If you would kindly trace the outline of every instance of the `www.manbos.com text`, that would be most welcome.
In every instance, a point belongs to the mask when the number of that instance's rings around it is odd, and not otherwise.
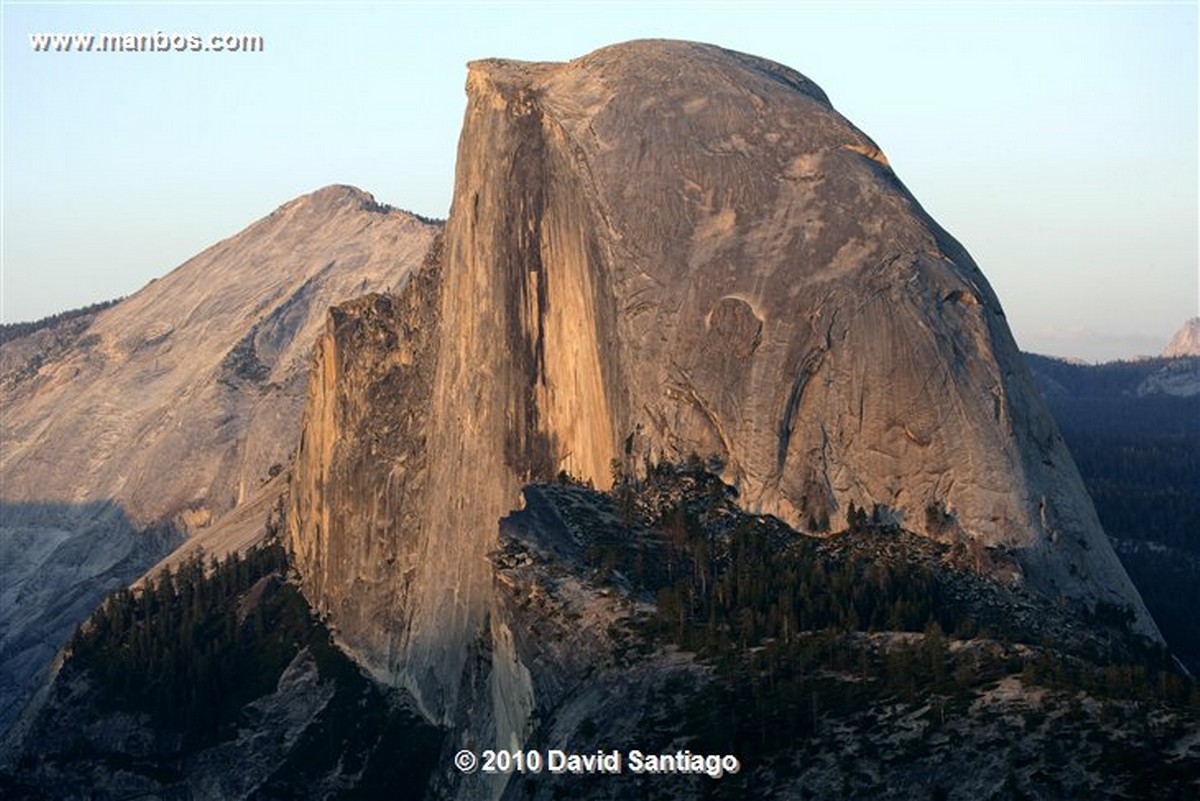
[[[34,52],[67,53],[110,53],[209,52],[232,53],[264,52],[265,42],[263,35],[252,33],[228,33],[204,35],[193,33],[177,33],[157,31],[151,33],[29,33],[29,43]]]

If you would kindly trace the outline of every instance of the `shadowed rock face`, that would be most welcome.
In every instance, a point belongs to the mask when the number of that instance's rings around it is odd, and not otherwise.
[[[262,533],[266,511],[283,489],[279,474],[294,449],[308,383],[311,352],[329,306],[368,291],[401,287],[440,227],[378,205],[369,194],[347,186],[330,186],[289,202],[240,233],[217,244],[121,302],[93,316],[7,343],[0,370],[0,552],[21,557],[0,560],[0,732],[10,721],[28,684],[74,627],[105,593],[130,582],[188,535],[224,529],[224,536],[209,548],[239,547]],[[261,513],[232,515],[249,507],[261,508]]]
[[[450,721],[468,647],[483,630],[492,579],[484,556],[495,541],[498,519],[517,505],[522,483],[563,470],[607,487],[613,460],[716,454],[747,505],[802,527],[826,517],[839,522],[849,504],[881,508],[915,531],[1011,549],[1026,581],[1049,595],[1130,605],[1144,633],[1158,634],[1102,532],[1072,461],[1019,356],[994,293],[967,253],[927,216],[890,169],[878,146],[833,110],[820,88],[787,67],[707,45],[646,40],[610,47],[566,64],[536,64],[488,59],[470,64],[454,198],[439,283],[425,298],[438,309],[436,344],[422,346],[430,383],[394,414],[422,414],[427,446],[416,473],[404,460],[365,466],[370,526],[352,531],[319,526],[311,511],[298,508],[291,531],[312,600],[333,614],[341,640],[383,674],[413,690],[432,719]],[[345,538],[375,537],[396,555],[388,581],[372,565],[363,592],[331,576],[362,573],[351,564],[328,565]],[[333,463],[302,459],[299,487],[327,480],[362,456],[325,445]],[[412,516],[403,528],[387,523],[384,512],[403,496]],[[358,397],[344,397],[341,416],[365,415],[366,384]],[[318,404],[309,409],[310,450],[318,437]],[[342,341],[332,332],[318,358],[321,364]],[[340,616],[336,609],[349,604],[369,608]]]

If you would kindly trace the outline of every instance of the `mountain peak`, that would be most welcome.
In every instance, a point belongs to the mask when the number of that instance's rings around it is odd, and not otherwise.
[[[331,184],[295,198],[280,206],[281,210],[301,207],[320,212],[333,213],[344,207],[355,210],[390,211],[391,207],[378,202],[372,194],[355,186],[343,184]]]
[[[440,226],[444,223],[443,219],[427,216],[378,201],[373,194],[357,187],[345,184],[331,184],[287,201],[277,209],[277,213],[298,211],[330,217],[344,211],[358,211],[386,215],[396,215],[419,227],[431,225]]]
[[[689,115],[703,108],[702,98],[718,87],[743,93],[759,78],[788,87],[826,106],[831,106],[829,99],[815,83],[794,69],[761,57],[699,42],[665,39],[639,39],[611,45],[566,62],[531,62],[501,58],[480,59],[469,63],[468,88],[482,80],[498,87],[558,90],[560,103],[568,100],[562,94],[569,93],[571,101],[592,100],[602,104],[626,82],[642,85],[646,99],[654,97],[677,99],[687,96],[693,101],[686,106]]]
[[[0,705],[0,732],[70,629],[111,587],[129,582],[176,544],[174,533],[231,532],[231,539],[261,531],[262,520],[251,515],[268,481],[287,462],[305,398],[311,348],[326,325],[326,309],[361,294],[401,288],[420,263],[439,227],[378,205],[370,194],[350,186],[329,186],[290,201],[238,233],[210,247],[99,315],[17,346],[7,345],[0,369],[4,413],[0,414],[0,475],[4,475],[0,541],[12,531],[27,531],[58,548],[53,558],[0,559],[0,586],[24,596],[21,604],[0,603],[0,686],[7,701]]]
[[[1200,317],[1193,317],[1184,323],[1160,354],[1165,357],[1200,356]]]

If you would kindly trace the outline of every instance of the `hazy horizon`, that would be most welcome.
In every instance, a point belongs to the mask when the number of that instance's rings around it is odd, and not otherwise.
[[[1156,354],[1200,304],[1197,265],[1196,7],[1192,4],[737,4],[539,4],[63,5],[6,3],[3,8],[3,262],[0,271],[0,321],[30,320],[130,293],[297,196],[335,182],[356,185],[385,203],[436,218],[448,215],[467,60],[492,56],[561,61],[619,41],[650,37],[696,39],[763,56],[797,69],[824,88],[836,108],[880,145],[898,175],[932,216],[967,248],[997,291],[1022,350],[1094,361]],[[34,53],[30,33],[252,33],[264,37],[262,53]]]

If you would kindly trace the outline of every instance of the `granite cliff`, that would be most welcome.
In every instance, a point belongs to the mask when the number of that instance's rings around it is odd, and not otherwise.
[[[716,47],[682,42],[642,41],[609,47],[568,63],[472,62],[452,208],[443,244],[404,294],[359,300],[332,311],[317,352],[289,516],[288,538],[310,602],[325,615],[338,641],[378,678],[409,689],[430,721],[455,724],[473,648],[484,641],[492,651],[491,707],[497,745],[521,743],[535,698],[534,683],[495,604],[492,564],[499,520],[520,505],[521,486],[564,472],[602,488],[656,459],[711,458],[747,508],[811,531],[826,529],[853,505],[926,536],[988,550],[1007,575],[1043,596],[1094,608],[1101,601],[1129,609],[1136,629],[1156,641],[1159,633],[1106,539],[1071,458],[1016,349],[998,299],[966,251],[925,213],[892,171],[878,146],[835,111],[821,89],[791,68]]]
[[[426,798],[952,796],[1185,794],[1197,786],[1195,687],[1174,672],[1158,631],[1106,539],[1072,461],[1014,345],[997,298],[965,251],[920,209],[873,142],[839,115],[816,85],[780,64],[706,45],[648,40],[610,47],[569,63],[472,62],[451,220],[443,227],[391,210],[351,187],[330,187],[290,203],[128,299],[6,343],[0,358],[5,438],[1,552],[5,710],[105,589],[126,584],[187,535],[153,580],[102,605],[65,650],[57,676],[0,744],[0,793],[25,798],[149,795],[205,798],[320,797],[395,792]],[[455,771],[456,749],[619,748],[738,754],[740,773],[669,781]],[[243,550],[286,507],[284,538],[206,572],[191,552]]]
[[[63,641],[105,594],[132,581],[181,542],[207,540],[210,553],[241,547],[261,535],[267,512],[282,492],[285,469],[294,447],[305,396],[311,351],[330,305],[369,291],[401,287],[440,227],[380,205],[368,193],[346,186],[330,186],[287,203],[236,235],[217,244],[115,305],[5,343],[0,368],[0,476],[0,731],[6,728]]]

